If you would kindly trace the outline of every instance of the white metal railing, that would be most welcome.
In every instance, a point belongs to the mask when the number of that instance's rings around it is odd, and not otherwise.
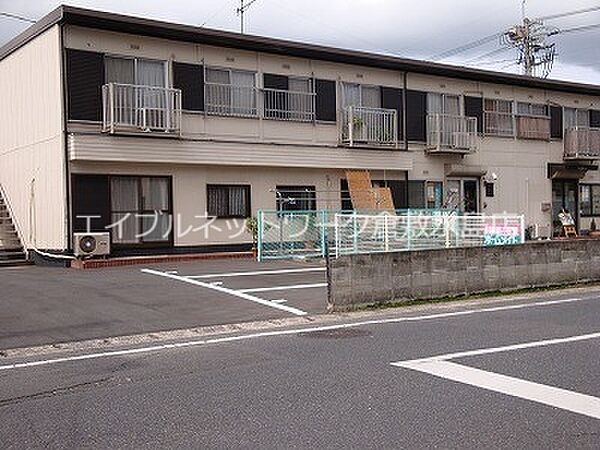
[[[398,142],[398,130],[397,111],[392,109],[375,108],[350,106],[343,109],[342,114],[342,122],[341,137],[343,142],[351,146],[359,144],[396,146]]]
[[[159,131],[179,133],[181,129],[181,90],[168,88],[114,83],[110,83],[102,86],[103,106],[103,130],[113,133],[120,129],[140,129],[144,131]]]
[[[470,117],[441,114],[432,114],[427,116],[427,147],[430,151],[470,153],[475,151],[477,147],[477,119]]]
[[[514,115],[511,113],[484,111],[484,134],[492,136],[514,137],[514,122]]]
[[[282,120],[303,121],[307,122],[314,121],[315,117],[315,104],[316,94],[311,92],[299,92],[266,88],[262,90],[264,102],[264,117]]]
[[[335,255],[401,251],[419,250],[440,248],[505,245],[523,243],[525,238],[524,215],[492,215],[488,216],[480,214],[458,215],[447,214],[439,215],[394,215],[382,213],[377,215],[335,214]]]
[[[564,145],[564,159],[600,159],[600,128],[578,127],[572,127],[565,130]]]
[[[254,117],[258,116],[258,98],[259,90],[253,86],[246,86],[208,82],[205,85],[205,106],[207,114],[244,117]]]

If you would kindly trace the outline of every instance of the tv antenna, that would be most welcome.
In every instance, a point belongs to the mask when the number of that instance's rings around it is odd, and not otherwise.
[[[251,5],[257,1],[258,0],[250,0],[246,4],[244,0],[240,0],[240,6],[236,11],[237,13],[240,17],[240,33],[244,35],[244,15]]]

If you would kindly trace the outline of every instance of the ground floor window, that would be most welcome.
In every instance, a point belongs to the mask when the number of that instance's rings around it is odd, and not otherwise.
[[[429,209],[438,209],[442,208],[443,204],[443,183],[436,181],[427,181],[426,184],[426,207]]]
[[[132,245],[154,243],[167,243],[171,241],[172,230],[171,223],[171,188],[170,178],[166,177],[110,176],[110,204],[111,222],[110,226],[112,241],[115,244]]]
[[[451,179],[446,182],[446,203],[445,207],[467,213],[476,213],[479,211],[480,195],[480,184],[479,179],[462,178],[460,179]]]
[[[580,184],[580,212],[581,216],[600,216],[600,184]]]
[[[315,186],[284,186],[278,185],[276,187],[277,205],[277,211],[307,211],[316,210],[316,191]]]
[[[245,218],[251,216],[250,195],[250,185],[207,185],[207,213],[209,217],[230,218]]]
[[[560,223],[559,215],[563,209],[567,212],[571,214],[577,226],[578,184],[578,180],[558,179],[554,179],[552,182],[552,209],[553,231],[553,235],[560,235],[562,231],[561,221]]]

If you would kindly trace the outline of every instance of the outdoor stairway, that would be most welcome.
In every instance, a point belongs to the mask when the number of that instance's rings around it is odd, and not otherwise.
[[[27,264],[26,254],[23,247],[11,218],[9,210],[5,201],[0,193],[0,267],[4,266],[13,265]]]

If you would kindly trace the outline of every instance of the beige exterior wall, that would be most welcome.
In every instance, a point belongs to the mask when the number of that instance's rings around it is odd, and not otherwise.
[[[27,247],[36,247],[44,249],[61,249],[65,247],[66,225],[64,168],[65,164],[64,146],[62,130],[62,98],[60,34],[59,27],[54,26],[0,62],[0,151],[0,184],[4,189],[22,240]]]
[[[276,210],[276,194],[272,191],[279,185],[315,186],[317,199],[317,209],[341,209],[340,180],[345,178],[344,170],[335,169],[317,169],[258,167],[225,167],[190,165],[77,162],[72,167],[72,173],[124,175],[165,176],[172,177],[173,215],[178,226],[173,226],[175,246],[195,246],[221,244],[235,244],[251,242],[251,237],[245,230],[245,221],[241,219],[227,219],[207,220],[207,184],[239,184],[251,186],[251,206],[253,216],[259,210]],[[373,179],[404,180],[405,172],[389,171],[374,171],[372,175]],[[191,229],[197,230],[185,232]]]
[[[336,173],[345,168],[408,170],[411,180],[438,181],[446,183],[449,179],[464,177],[470,171],[497,175],[494,198],[485,198],[482,177],[480,177],[480,211],[488,213],[518,213],[526,215],[526,225],[535,224],[549,228],[553,218],[545,206],[551,202],[552,192],[547,173],[547,163],[563,163],[563,140],[549,142],[496,137],[480,137],[478,152],[464,157],[427,154],[422,143],[410,143],[409,152],[338,148],[339,129],[337,125],[287,122],[283,121],[233,118],[184,113],[183,124],[183,139],[141,139],[133,137],[116,138],[88,132],[99,130],[97,125],[70,123],[70,157],[74,167],[106,162],[115,170],[132,162],[142,161],[180,166],[182,180],[189,172],[189,186],[194,185],[193,193],[202,187],[194,184],[205,178],[199,174],[209,171],[209,176],[224,176],[222,182],[227,182],[229,176],[240,172],[239,166],[256,166],[248,171],[257,176],[253,186],[253,195],[265,191],[263,183],[273,184],[280,172],[272,167],[295,167],[284,173],[294,173],[294,184],[319,184],[329,172]],[[73,27],[67,27],[65,41],[66,47],[123,55],[250,70],[260,73],[274,73],[403,88],[405,80],[400,72],[357,66],[186,43]],[[415,90],[586,108],[600,109],[600,98],[596,97],[411,73],[406,78],[407,88]],[[598,171],[590,171],[581,182],[600,182]],[[190,195],[182,186],[174,188],[175,203],[182,201],[177,197]],[[218,166],[218,170],[207,170],[206,164]],[[581,225],[586,228],[590,220],[582,220]],[[258,88],[262,82],[260,75],[257,80]],[[261,203],[253,200],[253,207]]]

